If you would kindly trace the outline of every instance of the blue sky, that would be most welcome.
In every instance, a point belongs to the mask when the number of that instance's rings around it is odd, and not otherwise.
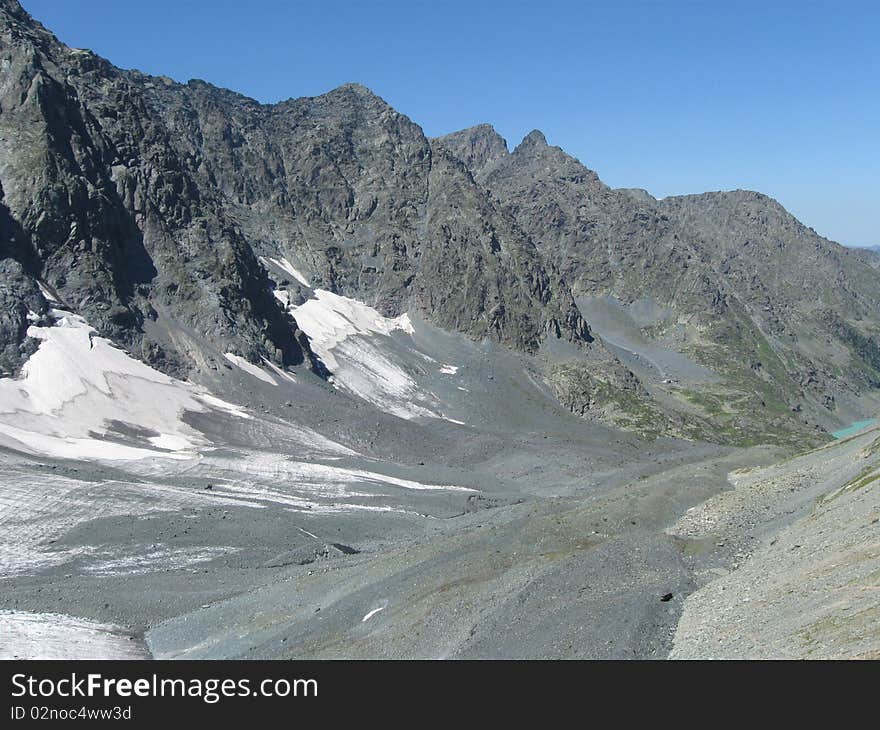
[[[643,187],[658,196],[742,187],[769,193],[823,235],[850,245],[880,244],[877,210],[880,205],[880,2],[669,2],[629,1],[434,2],[375,0],[356,2],[277,0],[149,0],[21,0],[25,8],[71,46],[90,48],[120,66],[179,79],[201,78],[266,102],[319,94],[348,81],[362,82],[434,135],[489,121],[513,146],[534,127],[596,171],[611,186]]]

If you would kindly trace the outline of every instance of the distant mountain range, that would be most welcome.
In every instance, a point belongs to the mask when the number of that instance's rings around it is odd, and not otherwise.
[[[350,83],[321,96],[265,105],[199,80],[184,84],[117,68],[90,51],[67,48],[11,0],[0,3],[4,75],[0,95],[0,369],[14,375],[35,349],[28,323],[60,302],[145,362],[166,373],[194,378],[223,364],[224,353],[285,368],[304,364],[317,373],[328,373],[293,314],[272,292],[282,287],[289,302],[310,297],[307,286],[264,262],[283,259],[308,276],[311,286],[363,301],[390,318],[414,311],[436,326],[539,358],[545,380],[572,411],[642,431],[732,442],[816,442],[827,429],[875,411],[880,373],[880,281],[870,252],[846,248],[815,234],[765,194],[739,190],[656,200],[644,191],[611,189],[585,166],[533,130],[513,151],[489,124],[428,140],[419,126],[364,87]]]

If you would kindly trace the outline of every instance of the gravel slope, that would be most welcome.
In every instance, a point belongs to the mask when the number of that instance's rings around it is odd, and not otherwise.
[[[873,428],[843,442],[835,443],[774,467],[739,476],[735,491],[722,493],[685,515],[672,532],[709,540],[738,541],[742,554],[749,556],[730,573],[714,580],[687,598],[671,652],[672,659],[743,658],[781,659],[826,658],[880,658],[880,489],[876,488],[880,471],[880,429]]]

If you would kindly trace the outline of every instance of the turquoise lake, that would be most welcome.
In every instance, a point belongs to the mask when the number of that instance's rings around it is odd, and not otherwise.
[[[869,419],[865,420],[857,421],[842,429],[831,433],[831,436],[837,439],[841,439],[850,436],[867,427],[876,424],[878,419]]]

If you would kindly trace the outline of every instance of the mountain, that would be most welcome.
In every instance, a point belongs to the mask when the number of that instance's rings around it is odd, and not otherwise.
[[[217,352],[230,348],[254,363],[264,357],[283,367],[310,357],[307,344],[275,301],[259,256],[288,257],[308,272],[315,285],[360,298],[395,316],[412,303],[438,324],[477,337],[489,337],[524,351],[534,351],[548,331],[572,343],[587,344],[592,340],[566,286],[509,217],[472,180],[462,164],[431,145],[418,127],[363,87],[348,85],[321,97],[265,106],[199,81],[183,85],[117,69],[89,52],[66,48],[12,3],[3,3],[3,42],[9,62],[2,94],[4,242],[16,264],[10,276],[36,278],[98,328],[164,371],[179,373],[214,363]],[[20,343],[25,327],[24,306],[4,309],[4,340]],[[3,366],[12,371],[23,359],[10,353]]]
[[[297,302],[319,289],[360,300],[391,319],[411,309],[442,328],[544,357],[544,374],[560,399],[575,411],[650,431],[729,441],[815,441],[818,433],[872,411],[880,370],[875,342],[880,286],[860,255],[818,237],[767,196],[741,191],[656,200],[644,191],[610,189],[590,170],[534,130],[513,150],[487,123],[430,141],[418,126],[361,85],[348,84],[324,95],[265,105],[198,80],[183,84],[116,68],[88,51],[67,48],[11,1],[1,8],[7,70],[0,94],[3,278],[0,288],[1,368],[15,374],[35,347],[26,335],[31,313],[44,317],[54,296],[103,334],[167,374],[192,377],[218,369],[227,351],[257,365],[265,359],[282,368],[305,363],[318,374],[326,371],[291,311],[272,295],[281,286]],[[283,261],[310,283],[308,287],[269,262]],[[602,322],[597,341],[589,321]]]
[[[350,83],[320,96],[265,105],[199,80],[183,83],[117,68],[89,51],[67,47],[11,0],[0,0],[0,636],[0,658],[652,658],[672,656],[876,656],[868,596],[878,569],[875,533],[880,363],[877,258],[822,239],[766,196],[740,190],[658,200],[642,189],[611,189],[593,172],[534,130],[514,150],[487,124],[434,139],[366,87]]]
[[[464,158],[474,149],[493,150],[492,154],[472,156],[474,177],[499,198],[567,281],[583,313],[608,343],[617,341],[651,361],[659,348],[685,355],[720,377],[716,384],[695,386],[686,379],[659,397],[677,412],[694,405],[700,415],[710,418],[732,440],[751,441],[755,433],[807,439],[809,431],[876,407],[875,389],[880,373],[873,349],[880,312],[880,280],[864,264],[864,256],[821,237],[763,194],[739,190],[656,200],[645,191],[611,189],[594,173],[534,130],[509,154],[498,135],[482,126],[439,138],[437,142]],[[617,322],[598,327],[595,310],[610,303],[619,310]],[[641,347],[626,340],[622,322],[639,331]]]
[[[871,257],[871,260],[876,264],[876,257],[880,252],[880,245],[871,245],[873,246],[856,247],[853,249]]]

